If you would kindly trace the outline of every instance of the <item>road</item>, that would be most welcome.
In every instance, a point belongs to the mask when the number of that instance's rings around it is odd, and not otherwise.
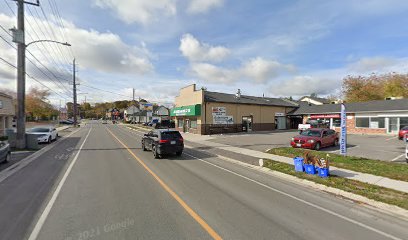
[[[210,153],[189,149],[180,157],[173,156],[158,160],[153,158],[152,152],[143,152],[140,147],[141,132],[132,131],[121,125],[105,125],[93,123],[82,127],[43,156],[0,183],[0,196],[8,196],[0,198],[0,239],[43,239],[47,240],[100,239],[327,239],[408,239],[408,222],[349,201],[273,177],[220,159]]]

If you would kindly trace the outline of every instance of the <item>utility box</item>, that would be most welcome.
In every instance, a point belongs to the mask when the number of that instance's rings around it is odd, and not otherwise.
[[[8,142],[9,142],[11,148],[17,147],[16,146],[16,133],[14,129],[10,128],[5,130],[5,134],[8,138]]]
[[[38,143],[38,135],[32,134],[26,134],[26,148],[29,149],[37,150],[41,148],[40,147]]]

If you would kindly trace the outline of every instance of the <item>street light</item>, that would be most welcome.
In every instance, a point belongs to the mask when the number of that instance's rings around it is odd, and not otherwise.
[[[17,122],[16,147],[23,150],[26,146],[26,140],[25,136],[26,132],[25,125],[25,79],[26,72],[25,71],[26,66],[25,61],[26,57],[25,56],[26,48],[32,44],[40,42],[48,42],[60,44],[66,46],[72,46],[66,42],[64,43],[52,40],[38,40],[25,44],[24,23],[24,11],[23,6],[25,2],[19,1],[18,22],[18,29],[14,28],[10,29],[13,35],[13,42],[17,43],[18,48],[17,61],[17,103]]]
[[[29,45],[40,42],[47,42],[56,43],[66,46],[70,46],[72,45],[66,42],[65,43],[57,41],[51,40],[35,40],[37,41],[30,42],[30,43],[26,45],[26,49]]]

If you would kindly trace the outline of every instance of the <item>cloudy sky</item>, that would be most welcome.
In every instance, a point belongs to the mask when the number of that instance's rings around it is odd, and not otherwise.
[[[239,87],[244,94],[260,96],[264,94],[269,97],[298,96],[314,93],[324,96],[338,91],[343,77],[352,74],[363,74],[388,72],[392,71],[407,72],[408,55],[408,0],[368,0],[364,1],[346,0],[337,1],[315,0],[254,0],[250,1],[224,0],[41,0],[42,7],[26,6],[27,42],[39,39],[51,39],[71,43],[71,48],[50,43],[38,43],[30,46],[27,56],[33,63],[27,62],[27,72],[39,82],[27,77],[27,86],[50,87],[53,91],[52,102],[70,101],[71,61],[75,57],[78,64],[78,77],[81,82],[79,100],[83,101],[86,95],[88,102],[106,101],[132,98],[132,88],[136,88],[136,96],[163,103],[172,102],[180,87],[193,83],[211,90],[234,93]],[[11,38],[6,31],[16,25],[15,2],[8,0],[0,0],[0,36],[11,43]],[[15,69],[0,60],[0,88],[16,89]],[[0,57],[16,64],[16,49],[0,38]]]

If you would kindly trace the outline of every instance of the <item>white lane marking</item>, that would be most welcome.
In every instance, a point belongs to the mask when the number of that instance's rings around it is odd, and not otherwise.
[[[391,160],[392,162],[397,160],[402,157],[406,155],[404,154],[402,154],[398,156]]]
[[[192,155],[184,152],[184,154],[205,163],[213,166],[230,173],[232,174],[240,177],[257,184],[266,188],[298,201],[327,213],[352,223],[364,228],[370,230],[388,238],[396,240],[403,240],[400,238],[396,237],[392,235],[376,229],[365,224],[352,219],[327,209],[312,203],[306,201],[290,194],[274,188],[253,179],[247,177],[235,172],[217,165],[199,158]]]
[[[399,136],[395,136],[387,139],[385,140],[387,141],[397,138]]]
[[[235,175],[257,184],[271,190],[298,201],[315,208],[342,219],[367,229],[394,240],[403,240],[400,238],[396,237],[392,235],[376,229],[365,224],[352,219],[327,209],[312,203],[306,201],[290,194],[274,188],[260,182],[247,177],[228,169],[222,167],[194,156],[185,152],[183,153],[193,158],[208,164]]]
[[[72,132],[68,135],[61,137],[61,140],[60,140],[54,144],[49,145],[35,152],[34,153],[18,162],[18,163],[10,165],[9,167],[5,169],[0,172],[0,182],[2,182],[31,163],[31,162],[35,161],[38,157],[55,147],[63,141],[72,135],[78,132],[81,129],[75,130],[77,131]]]
[[[35,226],[28,239],[29,240],[36,240],[44,223],[50,212],[62,188],[75,163],[77,160],[81,151],[89,136],[92,129],[92,127],[91,127],[88,132],[86,136],[77,153],[67,169],[59,183],[52,196],[41,215]]]

